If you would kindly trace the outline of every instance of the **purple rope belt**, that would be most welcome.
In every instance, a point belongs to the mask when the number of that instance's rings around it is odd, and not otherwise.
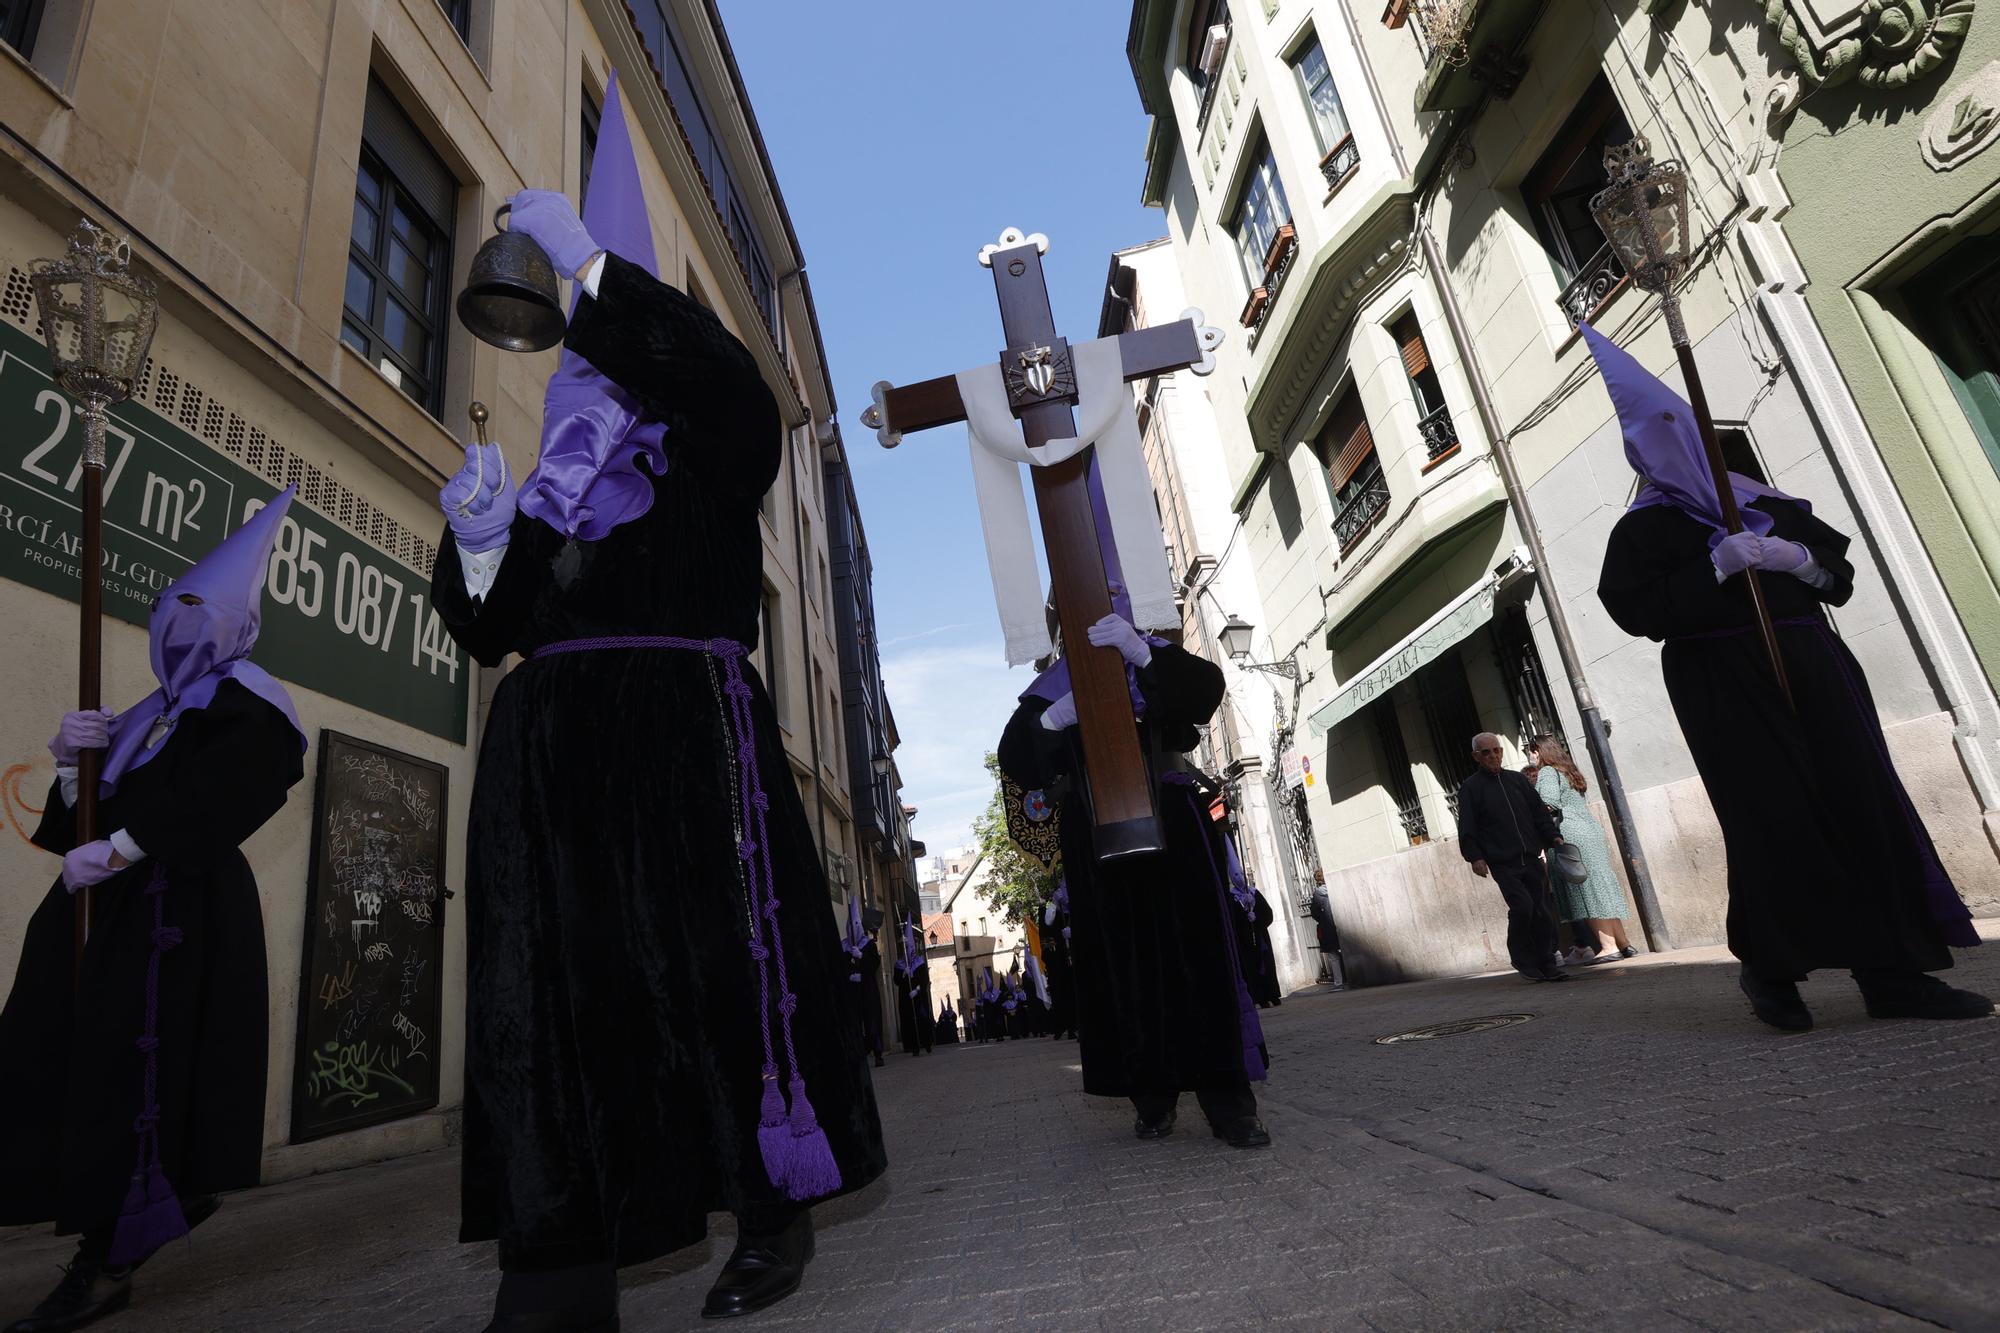
[[[734,743],[739,822],[737,849],[749,904],[749,953],[758,975],[763,1090],[758,1127],[759,1147],[770,1182],[794,1201],[820,1197],[841,1187],[840,1173],[825,1134],[808,1100],[791,1024],[798,1001],[789,984],[768,835],[769,798],[764,789],[757,760],[751,687],[742,670],[749,648],[730,638],[695,639],[662,634],[576,638],[542,645],[527,656],[534,661],[562,654],[621,649],[660,649],[700,653],[722,669],[722,702]],[[775,960],[780,1035],[785,1059],[782,1081],[771,1029],[772,965]]]

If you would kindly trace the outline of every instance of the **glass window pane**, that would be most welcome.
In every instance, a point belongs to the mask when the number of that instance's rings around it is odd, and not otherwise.
[[[372,205],[379,207],[381,199],[381,185],[379,177],[368,163],[364,161],[358,173],[357,186],[357,195]]]
[[[431,229],[421,216],[409,208],[402,200],[398,199],[391,210],[393,234],[407,242],[418,257],[428,261]]]
[[[420,303],[424,302],[428,292],[429,270],[402,241],[391,237],[385,265],[391,281]]]
[[[1311,95],[1311,102],[1322,140],[1322,148],[1329,152],[1349,135],[1349,129],[1333,82],[1328,78],[1314,88]]]
[[[378,216],[363,199],[357,197],[354,204],[351,228],[351,238],[354,244],[370,255],[375,254]]]
[[[413,367],[420,369],[427,365],[428,337],[418,316],[396,297],[392,296],[386,301],[381,331],[390,346]]]
[[[340,340],[365,357],[368,355],[368,337],[363,331],[350,322],[343,322],[340,333]]]
[[[345,308],[365,322],[372,320],[374,301],[374,280],[358,263],[350,260],[346,281],[344,300]]]

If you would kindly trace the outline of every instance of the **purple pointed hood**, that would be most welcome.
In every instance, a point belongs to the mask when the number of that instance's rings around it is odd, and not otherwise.
[[[146,763],[160,751],[173,724],[185,711],[207,707],[223,680],[233,680],[279,709],[299,732],[302,749],[307,739],[288,694],[275,678],[247,660],[261,629],[261,602],[267,561],[297,489],[291,486],[237,529],[159,595],[150,618],[150,662],[161,688],[114,719],[100,790],[108,796],[125,773]],[[146,746],[155,722],[164,717],[170,725],[154,745]]]
[[[1097,535],[1100,555],[1113,612],[1129,622],[1133,620],[1131,601],[1123,581],[1122,566],[1113,538],[1107,502],[1103,488],[1095,449],[1089,459],[1086,477]],[[1072,689],[1067,659],[1059,659],[1035,679],[1017,698],[1021,701],[1036,697],[1052,704]],[[1135,713],[1143,714],[1144,699],[1137,685],[1135,672],[1129,665],[1125,668]],[[1145,639],[1155,647],[1167,646],[1169,641],[1156,635],[1144,634]]]
[[[572,539],[598,540],[623,523],[644,515],[654,502],[653,478],[665,474],[664,423],[642,420],[636,401],[567,347],[546,390],[542,436],[537,464],[520,488],[519,509]],[[615,69],[608,87],[582,213],[584,227],[600,247],[658,276],[651,229]],[[580,283],[571,306],[582,296]]]
[[[1716,530],[1709,543],[1711,547],[1727,532],[1694,410],[1682,397],[1641,366],[1629,353],[1586,323],[1578,327],[1596,361],[1619,418],[1627,461],[1646,482],[1631,509],[1670,504]],[[1746,528],[1760,536],[1768,535],[1774,523],[1769,514],[1747,507],[1753,499],[1783,498],[1810,510],[1810,504],[1732,471],[1732,488]]]

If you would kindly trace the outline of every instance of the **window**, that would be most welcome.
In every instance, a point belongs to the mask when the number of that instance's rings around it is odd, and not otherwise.
[[[1358,167],[1358,153],[1322,47],[1315,35],[1291,62],[1301,91],[1313,121],[1317,143],[1322,154],[1321,169],[1330,190],[1343,183]]]
[[[1559,299],[1572,324],[1590,319],[1626,284],[1622,266],[1589,212],[1589,199],[1609,183],[1602,163],[1605,146],[1629,141],[1633,134],[1608,85],[1601,75],[1592,82],[1578,106],[1523,181],[1522,190],[1536,231],[1565,289]]]
[[[657,75],[707,183],[718,213],[724,218],[739,255],[746,280],[769,329],[780,346],[778,309],[769,261],[740,201],[744,198],[710,117],[709,110],[685,59],[678,24],[665,0],[630,0],[627,7],[651,57]]]
[[[1335,407],[1314,446],[1327,473],[1335,511],[1334,524],[1337,546],[1344,556],[1386,513],[1390,496],[1358,392],[1351,386]]]
[[[825,554],[821,553],[818,558],[818,564],[822,605],[831,614],[832,602],[830,576],[828,564]]]
[[[43,0],[0,0],[0,41],[11,47],[24,58],[32,58],[34,42],[40,23]]]
[[[601,110],[592,100],[587,88],[582,95],[581,138],[578,202],[580,212],[584,206],[588,195],[592,169],[601,126]]]
[[[1397,344],[1419,415],[1419,430],[1424,439],[1429,461],[1441,460],[1459,447],[1456,431],[1417,319],[1414,312],[1406,312],[1392,324],[1390,331]]]
[[[439,0],[440,5],[452,26],[463,40],[469,43],[471,35],[471,0]]]
[[[350,259],[344,296],[341,339],[374,365],[386,364],[406,392],[435,416],[442,411],[442,386],[451,269],[449,224],[456,211],[457,182],[380,83],[370,79],[350,237]]]
[[[1771,484],[1749,435],[1742,428],[1718,426],[1716,432],[1726,465],[1729,470],[1766,485]]]
[[[1377,699],[1368,708],[1380,751],[1385,789],[1395,807],[1400,825],[1411,846],[1429,842],[1428,830],[1403,737],[1393,693]]]
[[[1235,238],[1249,288],[1254,289],[1264,284],[1281,228],[1289,224],[1291,216],[1281,180],[1267,139],[1259,143],[1251,159],[1252,163],[1242,198],[1227,224]]]
[[[1514,701],[1516,718],[1524,740],[1543,734],[1562,737],[1561,720],[1536,646],[1525,610],[1519,606],[1510,608],[1495,619],[1491,627],[1498,661]]]
[[[758,668],[763,677],[775,711],[782,721],[784,714],[781,665],[782,657],[777,630],[776,593],[766,588],[762,598],[758,652]]]
[[[1230,24],[1228,0],[1196,0],[1190,8],[1185,66],[1201,100],[1198,123],[1205,122],[1214,97],[1214,88],[1219,82],[1221,52]],[[1222,30],[1219,40],[1215,36],[1217,28]]]

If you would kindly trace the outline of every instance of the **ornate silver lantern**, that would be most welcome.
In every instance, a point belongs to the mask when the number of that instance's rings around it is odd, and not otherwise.
[[[1626,143],[1606,147],[1603,160],[1610,183],[1590,200],[1589,209],[1636,286],[1663,297],[1663,309],[1676,345],[1686,343],[1675,286],[1688,267],[1691,255],[1686,172],[1673,160],[1655,162],[1650,158],[1648,141],[1640,135]]]
[[[130,245],[84,219],[70,239],[66,257],[33,261],[31,275],[45,342],[51,354],[57,381],[85,409],[84,465],[102,468],[108,406],[129,398],[157,326],[158,298],[152,281],[129,272]]]

